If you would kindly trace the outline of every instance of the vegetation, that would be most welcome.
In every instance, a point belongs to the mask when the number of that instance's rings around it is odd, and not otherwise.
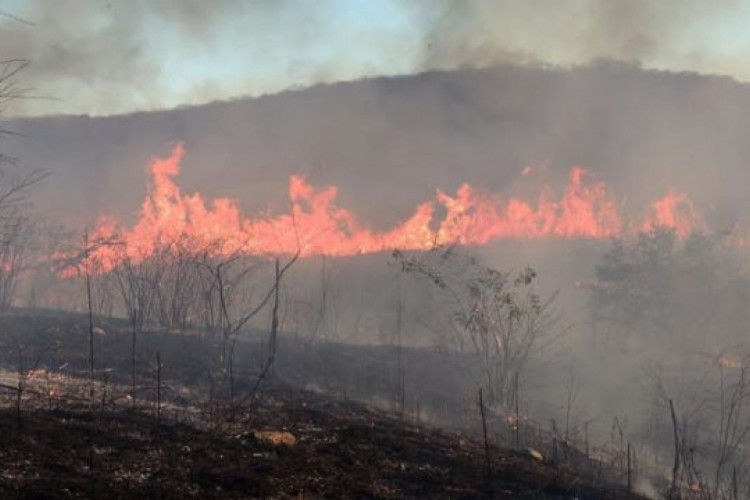
[[[744,276],[741,257],[736,250],[724,244],[719,238],[695,234],[681,243],[671,230],[661,228],[648,233],[641,233],[634,242],[615,240],[595,269],[596,280],[590,290],[590,314],[596,333],[601,339],[625,349],[646,350],[662,353],[677,345],[693,350],[714,351],[716,345],[732,345],[744,340],[738,332],[750,325],[745,299],[750,293],[750,281]]]
[[[473,353],[483,375],[483,387],[489,403],[501,405],[508,409],[517,408],[519,379],[530,357],[537,352],[552,335],[555,321],[550,309],[554,297],[544,301],[532,288],[537,273],[530,267],[515,275],[484,266],[475,258],[465,257],[451,247],[446,249],[435,249],[432,254],[409,257],[398,251],[394,252],[394,257],[398,262],[403,272],[420,274],[425,277],[447,297],[450,307],[445,327],[455,331],[455,339],[460,351],[468,349]]]
[[[744,273],[740,256],[716,237],[694,235],[680,243],[671,230],[657,229],[631,242],[615,241],[596,269],[596,281],[590,290],[591,317],[598,340],[627,352],[646,366],[651,403],[651,416],[641,431],[641,437],[654,455],[654,462],[668,464],[671,481],[666,493],[671,498],[735,499],[743,497],[750,485],[746,480],[750,429],[746,416],[748,397],[748,347],[745,336],[750,324],[746,310],[750,282]]]

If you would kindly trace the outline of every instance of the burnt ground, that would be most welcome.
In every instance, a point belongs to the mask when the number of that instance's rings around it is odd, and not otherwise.
[[[212,378],[208,384],[198,375],[208,367],[185,353],[196,352],[193,340],[168,335],[144,337],[141,359],[157,348],[163,353],[157,405],[150,360],[139,365],[139,399],[134,410],[127,386],[127,352],[117,348],[127,344],[127,334],[113,325],[97,340],[100,368],[91,398],[85,374],[85,330],[76,316],[14,314],[0,318],[5,359],[0,396],[0,498],[626,498],[627,492],[604,461],[580,456],[572,448],[552,454],[541,446],[509,448],[491,434],[488,454],[485,450],[478,411],[473,411],[475,433],[454,432],[414,418],[361,403],[339,390],[315,394],[274,374],[264,385],[264,390],[242,404],[229,404]],[[361,357],[365,352],[377,357],[377,348],[358,353],[355,390],[368,400],[385,381],[369,375]],[[335,380],[343,368],[333,361],[354,356],[345,346],[334,357],[328,344],[326,376]],[[279,371],[304,380],[303,374],[290,371],[296,365],[301,371],[310,360],[300,355],[286,359]],[[235,391],[242,395],[257,376],[246,366],[247,375],[238,372]],[[19,363],[23,366],[23,391],[20,401],[13,372]]]
[[[355,403],[337,402],[309,393],[290,392],[281,399],[265,395],[255,408],[236,416],[237,420],[214,428],[179,422],[180,416],[166,412],[158,422],[153,413],[127,410],[88,411],[63,408],[25,411],[19,415],[9,408],[0,413],[0,497],[8,498],[476,498],[625,498],[624,488],[600,482],[569,465],[540,462],[529,455],[491,447],[489,481],[482,442],[465,436],[408,424]]]

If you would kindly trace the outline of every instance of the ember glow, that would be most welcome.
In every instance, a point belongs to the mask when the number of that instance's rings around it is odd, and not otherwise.
[[[721,367],[726,368],[736,369],[743,368],[743,362],[735,357],[731,355],[727,354],[723,354],[718,358],[718,362]]]
[[[105,241],[118,243],[98,245],[91,255],[102,272],[110,271],[122,259],[142,260],[177,242],[192,250],[207,249],[220,255],[271,255],[286,254],[347,256],[392,250],[427,250],[442,244],[480,245],[499,239],[537,239],[554,237],[569,239],[606,239],[659,226],[671,227],[681,237],[702,226],[691,201],[684,195],[673,191],[653,203],[642,223],[634,224],[622,215],[619,203],[603,182],[596,180],[581,167],[572,167],[568,183],[561,196],[547,185],[542,185],[536,203],[513,197],[503,200],[500,196],[483,193],[466,183],[460,186],[454,196],[438,190],[435,199],[418,204],[409,218],[387,231],[376,232],[363,225],[354,213],[336,205],[337,189],[334,185],[319,190],[311,186],[299,175],[290,178],[288,195],[290,206],[288,213],[251,217],[243,215],[234,201],[219,198],[208,204],[200,193],[183,194],[175,181],[184,152],[183,144],[177,144],[167,158],[155,158],[150,165],[151,181],[148,194],[142,204],[139,219],[133,227],[123,227],[112,217],[101,217],[91,235],[92,241]],[[438,221],[435,213],[439,205],[446,214]],[[524,168],[523,175],[528,176],[532,170]]]

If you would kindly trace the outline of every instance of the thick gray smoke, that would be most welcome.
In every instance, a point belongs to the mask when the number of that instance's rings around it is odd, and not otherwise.
[[[738,52],[734,52],[738,45],[745,45],[740,27],[733,24],[732,18],[747,8],[746,2],[731,0],[715,2],[618,0],[610,1],[585,0],[561,2],[552,0],[508,1],[488,2],[477,0],[458,2],[446,0],[442,2],[425,2],[419,6],[424,9],[437,9],[433,24],[427,29],[430,35],[426,66],[452,67],[463,64],[482,66],[502,62],[536,62],[542,64],[582,64],[600,58],[640,62],[646,66],[665,69],[691,69],[706,71],[707,58],[721,54],[734,57],[734,69],[728,73],[737,76],[746,71]]]

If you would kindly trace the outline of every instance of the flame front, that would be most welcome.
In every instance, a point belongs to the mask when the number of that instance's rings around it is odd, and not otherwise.
[[[671,190],[663,198],[652,203],[650,210],[641,228],[644,231],[648,231],[654,227],[667,227],[672,228],[677,236],[683,239],[689,236],[693,231],[705,229],[691,200],[684,194]]]
[[[101,273],[110,270],[124,257],[138,261],[148,258],[161,248],[178,241],[194,250],[207,249],[222,255],[242,254],[249,255],[287,254],[345,256],[384,251],[396,248],[404,250],[426,250],[440,244],[477,245],[504,238],[533,239],[552,237],[575,239],[605,239],[624,234],[626,227],[646,230],[659,225],[674,228],[679,236],[685,236],[702,224],[686,195],[674,192],[655,202],[643,223],[625,225],[618,204],[603,182],[594,180],[580,167],[571,168],[567,187],[558,200],[549,186],[542,186],[536,204],[514,197],[504,201],[498,196],[483,194],[468,184],[461,185],[454,196],[437,190],[436,199],[418,205],[410,217],[389,231],[377,232],[363,226],[352,212],[336,206],[337,188],[332,186],[318,191],[299,176],[291,176],[289,187],[290,211],[274,216],[247,217],[242,215],[236,203],[227,199],[216,199],[209,206],[199,193],[184,195],[173,179],[179,174],[184,149],[182,144],[177,144],[167,158],[155,158],[150,165],[151,181],[148,194],[142,204],[138,221],[131,228],[123,227],[112,217],[101,217],[91,235],[95,241],[117,241],[118,244],[98,245],[91,255]],[[440,221],[435,219],[436,206],[442,206],[445,214]],[[523,176],[530,176],[531,169],[524,169]]]

